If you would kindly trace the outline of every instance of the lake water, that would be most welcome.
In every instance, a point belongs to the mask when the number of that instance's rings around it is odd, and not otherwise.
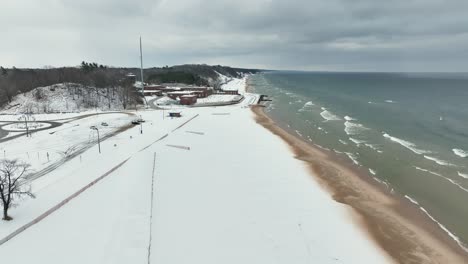
[[[463,247],[468,243],[468,74],[426,73],[329,73],[307,72],[270,72],[251,76],[249,83],[254,92],[268,95],[274,100],[266,108],[266,113],[304,139],[349,159],[349,162],[366,170],[371,177],[380,182],[393,192],[400,194],[414,203],[418,203],[432,220],[437,221],[445,231]]]

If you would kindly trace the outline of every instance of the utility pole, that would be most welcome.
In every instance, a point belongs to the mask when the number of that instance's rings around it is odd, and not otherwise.
[[[29,135],[29,131],[27,121],[27,116],[26,115],[24,116],[25,120],[26,133],[26,137],[30,136]]]
[[[101,153],[100,143],[100,139],[99,130],[96,126],[92,126],[90,127],[92,130],[96,130],[98,135],[98,143],[99,153]]]
[[[144,82],[143,67],[143,63],[142,48],[142,44],[141,35],[140,38],[140,71],[141,75],[142,91],[142,95],[146,106],[147,104],[146,99],[144,95],[145,89]]]

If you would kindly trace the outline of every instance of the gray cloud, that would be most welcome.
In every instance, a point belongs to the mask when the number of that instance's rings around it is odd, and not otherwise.
[[[23,67],[40,67],[46,65],[77,65],[82,60],[95,61],[109,65],[138,66],[138,36],[144,37],[145,66],[159,66],[186,63],[203,63],[222,64],[245,67],[260,67],[276,69],[331,70],[364,71],[468,71],[468,0],[390,0],[386,1],[364,0],[292,0],[288,1],[266,0],[211,1],[207,0],[141,0],[137,1],[123,0],[41,0],[24,0],[3,2],[0,11],[0,65]]]

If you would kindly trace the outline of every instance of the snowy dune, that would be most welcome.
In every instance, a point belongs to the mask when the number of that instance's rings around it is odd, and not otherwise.
[[[11,212],[15,221],[0,224],[0,239],[34,218],[122,162],[127,161],[101,181],[37,224],[0,246],[1,259],[6,263],[141,263],[147,260],[151,229],[151,263],[388,263],[388,259],[353,221],[349,209],[333,200],[312,178],[302,162],[294,158],[287,145],[254,121],[252,112],[244,106],[255,101],[255,96],[246,93],[246,98],[240,105],[221,107],[183,109],[181,119],[163,118],[161,111],[138,112],[148,121],[143,125],[144,133],[140,134],[138,126],[109,139],[102,144],[103,155],[98,155],[96,146],[83,153],[82,161],[77,157],[32,184],[38,198],[25,200]],[[156,156],[154,195],[151,208],[151,186],[154,152]],[[151,211],[154,219],[150,224]]]

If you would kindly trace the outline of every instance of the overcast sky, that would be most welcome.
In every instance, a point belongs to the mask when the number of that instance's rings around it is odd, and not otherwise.
[[[116,66],[139,66],[138,38],[142,35],[145,67],[192,63],[201,63],[272,69],[358,71],[468,71],[468,0],[235,0],[29,0],[0,1],[0,65],[10,67],[74,66],[85,60]]]

